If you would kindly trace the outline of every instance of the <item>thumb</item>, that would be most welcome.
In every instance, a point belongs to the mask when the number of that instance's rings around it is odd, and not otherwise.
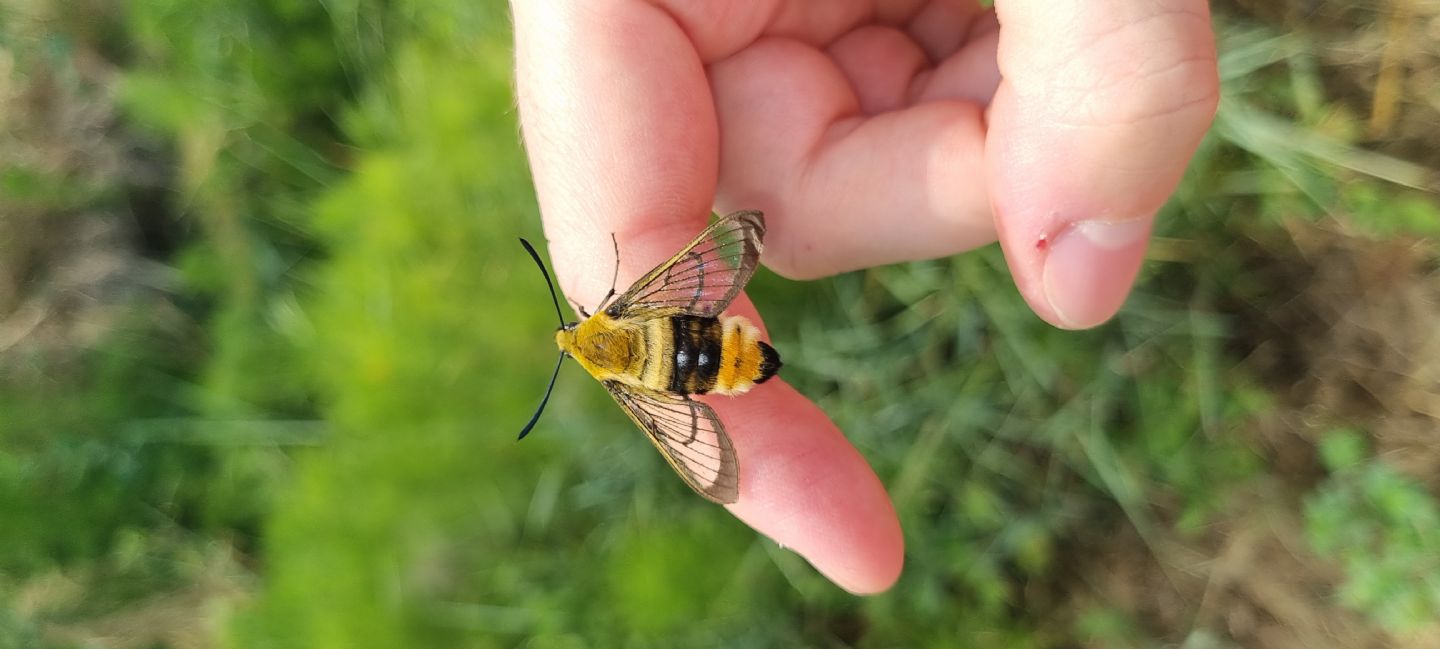
[[[991,106],[987,151],[990,192],[1000,240],[1018,287],[1033,309],[1050,323],[1067,328],[1087,328],[1104,322],[1120,308],[1138,272],[1155,214],[1172,192],[1213,117],[1218,98],[1216,54],[1205,0],[1103,0],[1081,3],[1052,3],[1045,0],[999,0],[995,6],[1001,26],[998,60],[1003,79]]]

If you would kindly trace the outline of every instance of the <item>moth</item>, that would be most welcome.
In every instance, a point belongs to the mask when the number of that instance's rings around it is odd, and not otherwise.
[[[744,317],[721,315],[755,272],[763,246],[765,223],[760,211],[739,211],[717,219],[671,258],[650,271],[617,297],[613,287],[592,315],[578,307],[582,321],[565,323],[549,274],[530,242],[520,239],[546,279],[561,324],[554,337],[561,354],[543,401],[519,435],[523,439],[533,428],[548,401],[564,357],[571,356],[604,387],[688,485],[707,500],[728,505],[738,499],[739,469],[734,449],[721,421],[711,407],[692,397],[704,394],[739,395],[774,376],[782,366],[778,352],[760,337],[758,329]]]

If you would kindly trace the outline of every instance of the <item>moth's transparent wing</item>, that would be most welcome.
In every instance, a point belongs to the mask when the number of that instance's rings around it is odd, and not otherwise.
[[[689,486],[706,499],[722,504],[734,503],[738,498],[738,463],[730,440],[715,413],[708,405],[693,400],[625,385],[614,381],[608,381],[603,384],[622,408],[645,433],[669,463]]]
[[[643,314],[650,317],[679,314],[716,317],[725,309],[754,274],[762,250],[765,227],[762,213],[758,211],[740,211],[722,217],[705,229],[699,236],[676,255],[638,280],[606,310],[614,316]]]

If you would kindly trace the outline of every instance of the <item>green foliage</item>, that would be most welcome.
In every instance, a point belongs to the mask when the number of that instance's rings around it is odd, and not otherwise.
[[[1016,578],[1042,580],[1053,574],[1059,545],[1083,528],[1097,529],[1097,520],[1122,515],[1147,534],[1157,527],[1152,500],[1177,500],[1186,504],[1178,517],[1198,527],[1224,494],[1216,483],[1240,483],[1260,469],[1255,456],[1228,430],[1255,408],[1220,387],[1225,380],[1206,359],[1213,358],[1225,327],[1193,306],[1170,304],[1149,294],[1136,296],[1114,325],[1091,333],[1062,332],[1037,320],[1013,291],[994,291],[1008,282],[998,250],[990,249],[955,259],[876,269],[822,283],[826,290],[768,300],[762,283],[757,298],[780,348],[788,352],[787,377],[822,404],[866,455],[888,485],[907,531],[907,568],[894,592],[878,601],[908,629],[935,627],[954,605],[967,610],[969,624],[1000,629],[1011,609],[1025,604]]]
[[[1321,443],[1322,458],[1332,475],[1307,499],[1305,510],[1306,533],[1313,548],[1341,564],[1346,578],[1339,594],[1344,603],[1370,616],[1380,627],[1400,635],[1440,620],[1440,514],[1440,505],[1421,485],[1392,468],[1383,461],[1369,457],[1363,438],[1357,431],[1339,430],[1328,433]]]
[[[1299,33],[1277,33],[1265,27],[1221,25],[1220,67],[1224,97],[1213,128],[1213,135],[1255,159],[1207,169],[1202,163],[1191,176],[1209,180],[1208,197],[1229,196],[1254,205],[1253,213],[1272,222],[1301,216],[1317,220],[1338,218],[1357,231],[1377,236],[1434,234],[1440,226],[1440,209],[1434,201],[1434,174],[1425,167],[1360,147],[1363,127],[1358,118],[1342,105],[1323,102],[1324,81],[1311,44]]]
[[[283,445],[316,441],[313,423],[286,421],[285,416],[310,413],[300,374],[282,361],[291,355],[266,320],[286,305],[285,272],[311,245],[275,220],[252,219],[253,214],[284,215],[295,195],[316,180],[315,154],[275,127],[301,124],[323,107],[287,106],[289,118],[261,108],[254,99],[280,96],[252,81],[242,59],[216,55],[241,53],[257,33],[253,16],[231,16],[217,10],[222,3],[146,3],[134,3],[129,43],[138,62],[124,77],[121,94],[130,118],[177,151],[183,194],[176,203],[200,221],[205,233],[182,262],[184,312],[143,291],[93,347],[22,360],[0,374],[0,523],[6,531],[0,550],[0,596],[10,598],[13,580],[40,579],[63,572],[92,591],[61,613],[34,611],[49,624],[67,616],[99,615],[186,583],[181,545],[159,541],[182,530],[248,547],[273,492],[283,486]],[[124,211],[128,178],[98,177],[96,171],[78,164],[58,172],[8,166],[3,172],[5,206],[50,211],[33,217],[11,211],[6,218],[55,218],[52,213]],[[97,43],[76,43],[77,33],[63,31],[45,36],[51,57],[20,57],[23,73],[61,78],[64,94],[51,102],[99,102],[102,93],[78,80],[68,57]],[[280,64],[283,51],[260,48],[272,58],[271,72],[296,71],[289,87],[316,88],[307,71]],[[262,211],[241,188],[259,177],[270,192]],[[301,23],[281,21],[304,39],[324,38]],[[213,416],[258,413],[260,418],[216,420]],[[277,165],[275,152],[304,155]]]
[[[8,414],[0,422],[0,459],[0,502],[7,503],[4,512],[9,543],[0,544],[0,569],[23,576],[62,563],[101,555],[128,525],[153,525],[164,518],[151,509],[159,505],[176,517],[184,506],[167,498],[177,474],[174,468],[204,461],[196,448],[150,446],[123,428],[128,418],[177,413],[167,398],[166,364],[174,360],[146,340],[120,337],[107,349],[84,361],[90,379],[79,386],[62,385],[58,395],[47,385],[11,386],[0,394],[0,410]],[[123,385],[131,389],[122,393],[115,387]]]
[[[0,522],[6,541],[0,545],[0,602],[20,595],[22,584],[54,582],[64,586],[29,590],[26,613],[18,616],[0,606],[0,646],[33,647],[72,646],[41,639],[41,629],[107,615],[160,593],[187,587],[197,580],[221,578],[203,569],[195,558],[220,539],[257,526],[270,493],[281,484],[272,473],[275,458],[260,448],[229,448],[225,453],[203,440],[204,422],[194,420],[186,396],[191,388],[182,377],[197,372],[195,350],[141,318],[137,312],[98,349],[71,364],[45,369],[51,380],[25,384],[0,382],[0,489]]]
[[[1086,611],[1077,619],[1076,628],[1077,634],[1086,639],[1091,645],[1117,648],[1142,647],[1150,645],[1139,623],[1121,612],[1110,609],[1093,608]]]
[[[201,396],[206,415],[236,417],[308,415],[311,391],[302,368],[290,362],[297,354],[281,327],[293,323],[298,274],[318,248],[308,233],[309,205],[318,191],[339,176],[334,152],[335,120],[361,90],[345,72],[346,65],[363,65],[366,58],[347,37],[366,30],[342,30],[325,4],[279,0],[252,3],[151,0],[134,4],[126,16],[136,63],[122,78],[120,100],[132,122],[173,147],[182,216],[195,221],[202,234],[178,260],[188,288],[209,306],[207,318],[213,346]]]
[[[6,609],[0,607],[0,649],[48,649],[52,646],[43,642],[40,631],[34,623]]]

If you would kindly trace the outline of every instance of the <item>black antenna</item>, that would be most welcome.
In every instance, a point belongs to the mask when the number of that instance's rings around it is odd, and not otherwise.
[[[544,398],[535,412],[519,434],[517,441],[524,438],[534,427],[548,402],[552,392],[565,356],[563,350],[559,356],[558,360]],[[558,298],[548,273],[538,254],[530,243],[523,238],[519,238],[521,243],[537,264],[546,280],[561,326],[565,325],[563,315],[558,304]]]
[[[520,242],[538,265],[546,281],[557,313],[557,317],[562,327],[565,325],[564,317],[558,304],[558,298],[548,273],[538,254],[531,244],[523,238],[519,238]]]
[[[535,426],[549,399],[565,356],[564,352],[561,352],[545,395],[538,408],[519,434],[517,441],[524,438],[532,429]]]

